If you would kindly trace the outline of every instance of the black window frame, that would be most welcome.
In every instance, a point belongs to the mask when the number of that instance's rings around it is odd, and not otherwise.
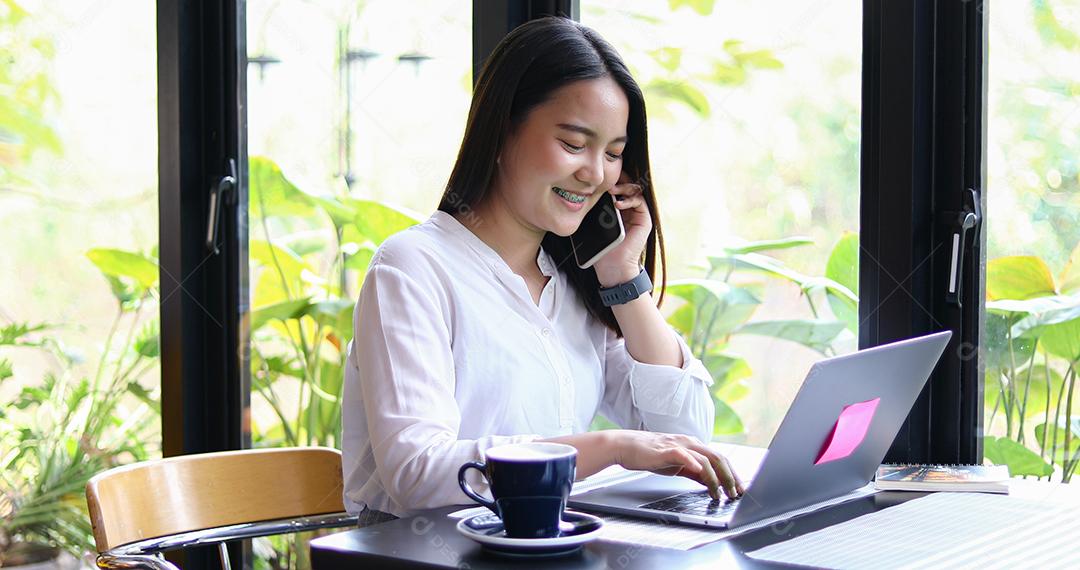
[[[249,410],[247,193],[246,106],[246,24],[244,0],[157,0],[157,26],[160,313],[162,447],[164,457],[240,449],[250,446]],[[218,567],[216,550],[205,546],[169,555],[186,568]],[[232,564],[242,567],[251,558],[243,554],[247,547],[231,545]],[[213,193],[218,212],[215,225],[208,218]],[[213,244],[208,246],[208,231],[213,229]],[[232,184],[222,180],[231,175]]]
[[[982,463],[982,393],[983,363],[979,349],[984,319],[985,271],[985,233],[981,222],[962,245],[964,262],[958,271],[962,282],[960,307],[946,300],[952,255],[952,237],[970,189],[978,191],[981,211],[985,212],[986,6],[982,0],[914,0],[907,2],[864,0],[863,108],[862,113],[860,233],[860,349],[941,330],[951,330],[954,336],[887,455],[886,462]]]

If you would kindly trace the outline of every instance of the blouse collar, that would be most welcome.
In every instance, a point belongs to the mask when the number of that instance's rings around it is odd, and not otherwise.
[[[452,215],[441,210],[436,210],[432,216],[433,224],[457,237],[473,250],[495,271],[512,271],[506,262],[499,254]],[[549,254],[540,246],[537,258],[537,263],[543,275],[550,277],[555,275],[556,268]]]

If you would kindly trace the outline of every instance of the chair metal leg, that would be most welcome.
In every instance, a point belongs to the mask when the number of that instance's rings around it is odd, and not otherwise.
[[[223,570],[231,570],[231,565],[227,545],[224,541],[217,544]]]

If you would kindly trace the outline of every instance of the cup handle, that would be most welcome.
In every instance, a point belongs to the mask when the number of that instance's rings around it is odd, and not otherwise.
[[[479,462],[468,462],[461,466],[459,470],[458,477],[459,486],[466,495],[478,503],[486,507],[498,516],[501,516],[496,507],[495,503],[482,497],[473,490],[466,481],[465,477],[467,470],[471,468],[477,469],[486,480],[485,465]]]

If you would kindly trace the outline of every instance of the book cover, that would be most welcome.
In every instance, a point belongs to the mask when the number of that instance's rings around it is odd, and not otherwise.
[[[875,480],[877,488],[885,490],[942,491],[970,491],[1008,493],[1008,470],[1006,466],[962,465],[886,465],[879,467]]]

